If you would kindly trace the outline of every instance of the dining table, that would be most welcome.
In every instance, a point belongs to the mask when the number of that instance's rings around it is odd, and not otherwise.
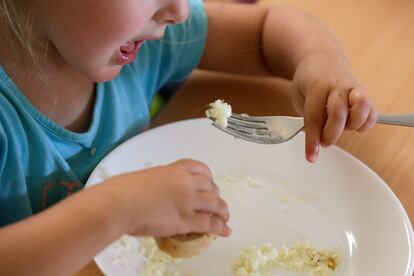
[[[336,35],[346,50],[353,69],[375,105],[379,114],[393,114],[414,113],[414,0],[349,0],[345,1],[329,0],[261,0],[257,5],[277,5],[297,7],[317,17],[329,27]],[[223,99],[231,105],[234,112],[252,115],[283,115],[298,116],[290,100],[291,83],[287,80],[273,77],[251,77],[196,70],[155,117],[152,123],[152,128],[176,121],[205,116],[206,105],[217,99]],[[407,127],[377,124],[365,133],[353,131],[344,133],[336,145],[354,156],[368,166],[388,185],[404,207],[411,222],[414,223],[414,127]],[[92,261],[75,275],[81,276],[104,275]],[[225,2],[229,0],[208,0]]]

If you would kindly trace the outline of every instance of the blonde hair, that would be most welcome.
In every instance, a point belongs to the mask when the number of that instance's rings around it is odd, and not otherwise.
[[[16,61],[23,62],[30,62],[37,65],[37,58],[35,54],[34,48],[36,40],[35,41],[35,36],[33,20],[34,18],[33,14],[34,0],[0,0],[0,25],[1,31],[7,45],[15,56]]]

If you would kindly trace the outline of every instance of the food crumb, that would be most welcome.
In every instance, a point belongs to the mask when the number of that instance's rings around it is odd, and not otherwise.
[[[141,239],[142,248],[140,253],[146,258],[146,261],[142,275],[147,276],[163,276],[170,275],[179,276],[180,274],[175,269],[173,265],[180,263],[183,259],[174,258],[160,250],[157,245],[155,239],[148,237]]]
[[[110,175],[106,167],[102,166],[101,166],[97,168],[97,171],[101,179],[104,180],[108,179],[110,176]]]
[[[276,269],[282,269],[286,271],[299,272],[308,272],[310,276],[329,276],[337,268],[339,261],[338,254],[325,250],[319,250],[314,248],[309,242],[302,241],[296,243],[289,247],[283,245],[282,249],[278,250],[274,248],[269,244],[265,244],[260,246],[251,246],[244,250],[236,261],[233,266],[233,276],[258,276],[271,275],[271,272]]]
[[[123,255],[119,255],[121,256],[114,257],[112,260],[112,263],[118,266],[127,267],[131,265],[131,263],[128,257]]]
[[[252,178],[253,177],[248,176],[247,179],[247,183],[250,187],[254,188],[258,188],[262,186],[261,185],[260,181],[257,180]]]
[[[133,239],[133,238],[127,235],[123,235],[122,237],[117,240],[117,241],[113,243],[113,248],[119,251],[129,251],[132,247],[132,243],[131,239]]]
[[[240,255],[238,259],[233,266],[233,274],[236,276],[253,276],[270,275],[273,267],[273,262],[277,259],[278,251],[269,244],[265,244],[260,246],[256,246],[254,245],[244,250]]]

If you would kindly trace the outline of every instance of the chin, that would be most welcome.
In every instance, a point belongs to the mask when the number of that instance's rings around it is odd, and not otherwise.
[[[113,66],[112,68],[98,71],[92,72],[89,74],[89,78],[95,82],[106,82],[112,80],[118,76],[119,75],[122,68],[122,66]]]

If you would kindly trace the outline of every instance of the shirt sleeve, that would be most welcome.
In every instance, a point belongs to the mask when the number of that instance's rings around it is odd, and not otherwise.
[[[203,4],[200,0],[190,0],[190,14],[188,19],[182,24],[172,26],[171,31],[167,34],[165,43],[171,44],[169,46],[169,50],[174,57],[174,68],[168,78],[168,82],[180,82],[187,78],[190,73],[197,67],[204,51],[206,39],[207,25],[207,20]]]
[[[19,154],[19,150],[16,149],[13,144],[13,139],[18,139],[18,137],[9,137],[9,135],[14,135],[14,133],[7,134],[4,128],[7,123],[3,120],[0,120],[0,227],[12,223],[29,216],[32,214],[32,210],[26,186],[24,171],[22,167],[21,159],[26,157],[25,155]],[[11,127],[9,125],[5,127]]]

